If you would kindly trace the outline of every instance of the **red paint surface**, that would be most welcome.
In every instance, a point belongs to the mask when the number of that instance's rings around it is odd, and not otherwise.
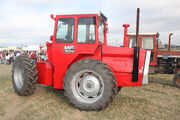
[[[78,25],[77,21],[79,17],[96,17],[96,21],[98,21],[98,16],[97,14],[89,14],[87,15],[61,15],[57,16],[54,18],[55,22],[54,35],[53,33],[52,43],[46,43],[47,47],[48,59],[48,61],[41,62],[37,62],[38,74],[39,77],[38,82],[39,83],[47,85],[53,85],[53,87],[59,89],[63,89],[64,78],[67,70],[73,63],[81,59],[90,58],[98,60],[100,60],[106,64],[111,68],[115,75],[118,87],[119,86],[137,86],[141,85],[144,64],[145,54],[145,50],[140,50],[139,69],[139,75],[138,82],[132,82],[133,57],[133,49],[131,48],[119,47],[107,46],[106,43],[107,43],[106,36],[107,31],[104,32],[104,40],[105,42],[103,44],[99,43],[98,36],[98,22],[96,24],[96,43],[77,43],[77,25]],[[55,38],[56,35],[57,21],[60,18],[73,18],[75,19],[74,34],[74,41],[71,43],[56,43]],[[64,53],[64,46],[67,45],[72,45],[76,48],[74,53]],[[107,24],[106,21],[105,24]]]
[[[103,56],[102,61],[108,65],[112,70],[115,74],[118,87],[119,86],[139,86],[141,85],[144,68],[144,66],[146,51],[144,50],[140,50],[139,67],[138,82],[132,82],[132,78],[133,62],[133,48],[117,47],[107,46],[103,46]],[[115,52],[110,52],[113,51]]]
[[[53,77],[52,79],[53,71],[53,67],[51,63],[52,62],[48,62],[42,61],[40,62],[36,62],[36,64],[38,72],[38,79],[37,83],[47,85],[53,85]]]

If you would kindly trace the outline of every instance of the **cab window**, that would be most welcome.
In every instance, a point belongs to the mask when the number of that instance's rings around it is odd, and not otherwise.
[[[99,26],[98,30],[99,34],[98,33],[99,39],[99,41],[100,43],[104,43],[104,24],[100,19],[99,22]]]
[[[87,18],[86,16],[86,18],[82,17],[84,18],[79,18],[78,21],[78,29],[77,42],[82,43],[95,43],[96,38],[95,33],[96,19],[95,17],[91,17]]]
[[[154,47],[153,41],[153,37],[142,37],[142,48],[145,49],[153,49]]]
[[[74,30],[74,18],[61,18],[58,20],[58,24],[56,36],[56,42],[61,43],[69,43],[73,42]]]

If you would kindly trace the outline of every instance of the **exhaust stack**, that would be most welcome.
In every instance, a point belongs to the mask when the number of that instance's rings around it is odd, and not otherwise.
[[[140,13],[140,8],[137,8],[137,12],[136,21],[136,47],[138,47],[138,43],[139,31],[139,27]]]
[[[170,33],[169,36],[168,47],[168,51],[170,51],[171,43],[171,37],[173,34],[174,33]]]
[[[136,43],[135,41],[136,44],[134,48],[134,56],[133,61],[134,59],[133,64],[133,66],[132,75],[133,73],[132,78],[133,83],[134,82],[138,82],[138,78],[139,70],[138,72],[139,62],[139,52],[138,41],[139,27],[139,18],[140,10],[141,9],[137,8],[137,12],[136,25]]]

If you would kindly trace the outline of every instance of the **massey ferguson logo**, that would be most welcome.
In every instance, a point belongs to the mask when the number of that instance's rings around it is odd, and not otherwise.
[[[64,48],[64,52],[67,53],[74,53],[75,49],[76,48],[72,45],[65,45]]]

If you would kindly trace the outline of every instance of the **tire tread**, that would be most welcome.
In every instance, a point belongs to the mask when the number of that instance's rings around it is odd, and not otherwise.
[[[36,66],[34,61],[26,56],[22,55],[17,57],[16,57],[15,61],[13,65],[12,71],[12,75],[13,87],[15,91],[18,95],[24,96],[28,96],[34,93],[36,89],[36,82],[38,78],[37,75],[38,72],[37,71]],[[24,72],[24,73],[23,77],[25,81],[24,82],[22,88],[20,89],[17,88],[15,83],[14,80],[14,70],[16,65],[21,65]]]

